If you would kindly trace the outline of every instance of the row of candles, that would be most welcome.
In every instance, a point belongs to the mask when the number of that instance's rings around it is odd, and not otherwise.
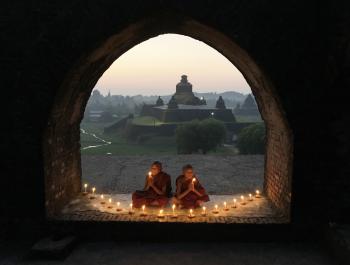
[[[237,208],[238,204],[244,205],[248,202],[247,201],[243,194],[240,197],[240,202],[238,203],[237,199],[233,197],[231,208]],[[172,213],[169,217],[176,218],[177,218],[176,210],[176,206],[174,203],[172,206]],[[144,204],[141,208],[141,211],[140,216],[147,216],[146,207]],[[160,209],[158,214],[158,218],[164,218],[166,215],[163,209]],[[219,212],[219,207],[216,203],[211,213],[218,214]],[[121,208],[121,203],[118,201],[116,204],[116,211],[121,212],[119,211],[123,211],[123,208]],[[228,203],[225,200],[223,203],[223,211],[229,211]],[[134,208],[132,202],[129,206],[129,214],[133,214],[135,213]],[[90,199],[94,199],[95,197],[96,188],[93,186],[91,190],[92,192]],[[113,208],[113,205],[112,198],[108,198],[108,204],[107,208]],[[206,216],[207,214],[207,209],[204,205],[201,212],[201,216]],[[193,213],[193,209],[189,209],[188,217],[190,218],[194,218],[195,214]],[[261,198],[260,190],[256,190],[255,193],[255,198]],[[101,195],[100,196],[101,200],[100,204],[106,204],[106,202],[103,194]],[[88,184],[84,184],[84,190],[83,194],[88,194],[87,190]],[[248,194],[248,201],[253,201],[253,196],[252,194]]]

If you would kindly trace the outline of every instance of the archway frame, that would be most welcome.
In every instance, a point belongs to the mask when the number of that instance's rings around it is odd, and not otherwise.
[[[272,82],[267,75],[248,53],[236,44],[233,40],[217,30],[186,17],[169,18],[148,18],[126,27],[95,46],[88,54],[84,54],[68,72],[56,95],[44,135],[43,144],[45,183],[45,198],[46,214],[48,218],[52,218],[59,213],[63,206],[78,194],[81,189],[80,125],[87,102],[96,83],[108,67],[125,52],[136,45],[150,38],[167,33],[173,33],[188,36],[203,42],[215,49],[227,58],[242,74],[251,88],[256,99],[259,110],[266,125],[266,146],[264,178],[264,191],[270,200],[283,215],[290,218],[291,191],[293,159],[293,136],[281,103]]]

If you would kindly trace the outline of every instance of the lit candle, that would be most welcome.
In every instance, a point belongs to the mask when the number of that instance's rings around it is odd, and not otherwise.
[[[92,189],[92,196],[91,194],[90,199],[94,199],[95,197],[95,192],[96,188],[94,186]]]
[[[145,211],[146,206],[144,205],[142,205],[142,211],[141,216],[146,216],[147,214]]]
[[[148,173],[149,178],[152,178],[152,172],[150,170]]]
[[[206,216],[206,208],[204,205],[202,208],[202,216]]]
[[[256,195],[255,196],[256,198],[260,198],[261,196],[260,195],[260,191],[258,190],[256,190]]]
[[[84,185],[84,194],[87,194],[87,190],[88,184],[86,182]]]
[[[227,211],[230,209],[228,207],[227,209],[227,204],[225,200],[223,203],[224,207],[224,210]]]
[[[109,203],[108,208],[113,208],[112,203],[112,198],[109,198],[108,201]]]
[[[195,183],[196,179],[197,178],[193,178],[192,181],[193,185]]]
[[[244,196],[242,194],[241,199],[241,204],[243,205],[247,204],[246,203],[244,199]]]
[[[218,206],[217,203],[214,207],[213,213],[218,213],[219,211],[218,210]]]
[[[252,201],[253,199],[252,194],[249,194],[249,201]]]
[[[101,198],[101,202],[99,203],[104,204],[105,204],[104,197],[103,193],[100,197]]]
[[[164,218],[163,209],[160,209],[159,211],[158,218]]]
[[[237,206],[237,198],[236,200],[234,197],[233,202],[232,208],[236,208]]]
[[[195,216],[193,213],[193,209],[190,209],[189,212],[189,216],[188,217],[190,218],[194,218]]]
[[[130,205],[129,214],[133,214],[134,212],[133,208],[133,204],[131,203]]]
[[[175,212],[176,205],[174,203],[172,206],[172,217],[174,218],[178,217],[177,216]]]
[[[120,202],[118,200],[117,205],[117,211],[122,211],[122,209],[120,207]]]

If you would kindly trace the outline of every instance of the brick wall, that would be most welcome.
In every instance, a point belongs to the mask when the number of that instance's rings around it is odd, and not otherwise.
[[[291,199],[291,222],[313,222],[344,219],[350,208],[349,154],[350,146],[348,134],[349,112],[346,93],[349,86],[349,5],[342,1],[320,3],[316,1],[212,1],[107,1],[93,3],[79,0],[69,3],[53,3],[46,1],[4,1],[1,5],[1,65],[4,104],[7,110],[2,130],[2,149],[5,154],[2,183],[6,189],[0,193],[0,214],[5,217],[41,218],[45,216],[45,205],[61,205],[78,191],[80,172],[78,129],[86,102],[95,83],[112,62],[125,51],[142,41],[162,33],[179,33],[199,39],[214,47],[236,65],[246,78],[257,100],[260,111],[269,129],[268,153],[267,157],[265,190],[277,205],[283,205]],[[285,190],[292,186],[292,196],[286,196]]]

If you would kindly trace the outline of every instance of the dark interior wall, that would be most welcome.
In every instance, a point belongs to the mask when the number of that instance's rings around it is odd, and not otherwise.
[[[223,33],[234,41],[248,53],[272,81],[293,133],[293,147],[292,212],[293,221],[299,222],[344,218],[344,210],[349,209],[349,167],[348,163],[350,143],[346,129],[349,120],[345,94],[341,95],[349,85],[349,44],[347,7],[339,5],[321,5],[314,1],[158,1],[100,1],[73,1],[69,3],[41,1],[31,2],[10,1],[2,4],[1,13],[2,34],[1,67],[3,75],[10,120],[3,130],[3,150],[7,154],[5,172],[2,176],[7,188],[1,194],[1,216],[45,217],[44,161],[43,138],[55,98],[63,97],[59,93],[64,81],[79,61],[112,35],[133,23],[150,16],[188,16]],[[55,173],[59,175],[63,165],[53,165]],[[73,146],[77,143],[77,135],[72,134],[70,141]],[[81,183],[74,182],[71,189],[77,191]],[[74,157],[73,147],[65,156]],[[66,95],[68,100],[80,98]],[[81,81],[81,86],[92,86]],[[177,23],[176,18],[168,23]],[[72,125],[75,118],[73,114]]]

